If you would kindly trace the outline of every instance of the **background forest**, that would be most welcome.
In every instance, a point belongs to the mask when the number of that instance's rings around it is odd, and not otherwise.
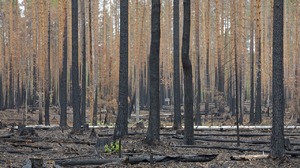
[[[49,106],[68,109],[60,104],[65,99],[71,107],[72,98],[77,96],[81,97],[80,107],[82,111],[87,111],[87,119],[89,123],[97,124],[97,120],[104,120],[104,116],[98,114],[104,109],[106,115],[116,115],[118,103],[120,44],[120,0],[79,0],[78,39],[78,73],[80,93],[72,93],[72,24],[71,19],[72,13],[71,0],[0,0],[0,105],[0,109],[23,108],[40,108],[39,124],[43,123],[43,111],[45,117],[49,116]],[[191,0],[191,8],[190,57],[193,69],[193,83],[195,112],[216,113],[228,112],[235,115],[235,109],[239,109],[241,113],[240,122],[262,123],[261,111],[269,112],[271,106],[272,49],[273,1],[251,0],[231,1],[221,0],[205,1]],[[129,83],[129,97],[130,107],[134,107],[137,114],[142,110],[149,110],[149,59],[151,36],[151,0],[129,0],[129,32],[128,49]],[[284,80],[285,96],[287,112],[291,114],[292,119],[298,119],[299,97],[299,67],[300,63],[299,22],[300,0],[286,0],[284,4]],[[171,111],[174,97],[173,50],[173,0],[161,0],[161,12],[160,16],[161,24],[160,61],[160,104]],[[179,35],[182,40],[183,24],[183,5],[179,6]],[[183,72],[181,67],[180,74],[180,93],[183,95]],[[243,112],[250,112],[249,117],[243,117]],[[239,99],[238,108],[236,108],[236,99]],[[45,119],[45,124],[49,125],[49,119]],[[181,96],[180,104],[183,104],[183,96]],[[92,117],[98,115],[98,119]]]

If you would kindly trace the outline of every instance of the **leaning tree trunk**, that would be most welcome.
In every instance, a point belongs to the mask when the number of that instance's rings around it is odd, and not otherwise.
[[[182,62],[184,74],[184,127],[184,143],[187,145],[193,145],[194,143],[194,137],[193,116],[193,93],[192,72],[192,65],[189,57],[189,53],[190,29],[190,0],[184,0],[184,20],[183,33],[182,54]]]
[[[150,105],[149,124],[147,132],[146,141],[148,144],[152,145],[159,141],[160,137],[159,138],[160,132],[160,112],[159,91],[159,82],[160,84],[159,77],[159,64],[160,42],[160,0],[152,0],[151,22],[151,35],[152,33],[151,40],[150,55],[149,59],[150,71]]]

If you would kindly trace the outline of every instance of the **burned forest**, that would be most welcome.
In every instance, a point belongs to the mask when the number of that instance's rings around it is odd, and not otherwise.
[[[63,167],[201,167],[205,168],[224,167],[299,167],[300,158],[300,0],[241,0],[237,1],[215,0],[37,0],[0,0],[0,167],[46,168]]]

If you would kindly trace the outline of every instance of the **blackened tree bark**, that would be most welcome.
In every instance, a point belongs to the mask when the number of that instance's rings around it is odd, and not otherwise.
[[[120,58],[119,79],[119,98],[118,111],[116,125],[114,132],[114,140],[115,140],[128,134],[128,0],[124,0],[120,1]]]
[[[218,59],[217,63],[218,69],[217,71],[218,75],[218,79],[217,83],[218,91],[222,93],[223,91],[224,93],[224,65],[222,65],[222,52],[223,52],[221,48],[221,44],[223,40],[222,38],[224,29],[223,26],[224,26],[223,11],[223,2],[221,1],[222,6],[221,7],[221,11],[219,5],[220,2],[217,0],[216,1],[216,18],[217,30],[216,32],[217,42],[215,43],[219,44],[217,46],[217,55]],[[219,112],[223,112],[224,111],[224,107],[222,106],[219,107]],[[221,14],[221,25],[220,22],[220,12]],[[221,32],[220,30],[221,28]]]
[[[5,98],[4,105],[4,109],[7,109],[8,107],[8,87],[6,87],[5,92]]]
[[[236,115],[237,137],[237,146],[240,146],[239,126],[239,88],[238,83],[239,85],[238,76],[238,61],[237,44],[237,29],[236,10],[236,5],[235,1],[233,1],[234,21],[234,52],[234,56],[235,74],[235,103]]]
[[[97,110],[98,100],[98,93],[97,95],[98,91],[98,87],[96,84],[95,93],[95,97],[93,103],[94,103],[93,106],[93,116],[92,123],[95,127],[97,124],[97,112],[98,108]]]
[[[63,12],[64,22],[63,41],[63,53],[62,68],[62,72],[60,76],[60,89],[59,94],[60,100],[59,98],[60,104],[60,127],[65,128],[63,127],[67,127],[67,56],[68,58],[67,49],[68,44],[67,41],[68,41],[67,38],[67,4],[66,0],[64,0],[63,3]]]
[[[37,57],[35,52],[33,55],[33,90],[32,105],[34,107],[36,107],[37,103]]]
[[[205,110],[208,114],[209,110],[209,103],[211,94],[210,91],[210,73],[209,69],[210,65],[210,58],[209,60],[210,52],[210,19],[210,5],[211,1],[207,1],[207,8],[205,13],[206,17],[206,73],[206,86],[205,103]]]
[[[254,38],[254,26],[253,19],[252,19],[254,16],[254,0],[251,0],[251,10],[250,33],[250,67],[251,67],[250,69],[251,73],[250,74],[251,81],[250,82],[250,117],[249,122],[253,124],[255,120],[254,119]]]
[[[284,25],[283,18],[284,20],[283,14],[284,0],[274,0],[273,13],[273,17],[274,21],[273,22],[273,61],[272,94],[272,102],[273,106],[272,119],[272,124],[271,147],[271,157],[276,158],[282,158],[285,156],[284,139],[284,106],[285,102],[284,97],[284,86],[283,81],[284,77],[283,60],[283,23]]]
[[[45,77],[46,77],[45,97],[45,125],[50,125],[49,112],[50,102],[50,98],[51,80],[50,59],[50,23],[51,25],[50,18],[50,8],[49,6],[48,19],[48,56],[47,60],[46,73]]]
[[[199,36],[200,38],[199,25],[199,1],[198,1],[194,4],[196,5],[195,10],[195,37],[196,35],[195,40],[196,58],[197,61],[196,66],[197,64],[196,71],[196,86],[197,90],[196,92],[197,96],[196,101],[196,107],[195,124],[198,126],[202,125],[201,124],[200,106],[201,98],[201,84],[200,67],[200,51],[199,46],[200,48],[200,43]]]
[[[89,47],[89,51],[91,58],[91,66],[93,61],[92,57],[93,53],[93,49],[92,45],[93,47],[92,29],[92,0],[90,0],[89,3],[89,40],[90,44]],[[97,125],[97,113],[95,109],[93,109],[92,121],[92,125]],[[92,71],[92,65],[90,68],[90,76],[91,74],[90,78],[91,82],[95,84],[96,86],[96,82],[93,82],[94,75]],[[94,103],[97,92],[95,90],[95,93],[93,93],[93,100],[91,102],[91,106],[96,107],[93,105],[96,103]],[[94,90],[95,87],[96,89],[96,87],[92,85],[91,89]],[[105,5],[105,0],[104,2],[104,7]],[[106,25],[105,23],[104,25]],[[94,104],[92,104],[93,102]],[[99,116],[101,117],[101,115]],[[99,119],[101,120],[101,118]]]
[[[18,72],[17,79],[17,88],[16,97],[16,101],[15,99],[16,103],[15,101],[17,111],[19,114],[20,110],[21,101],[20,97],[21,93],[20,95],[20,76]]]
[[[81,127],[80,118],[80,92],[78,74],[79,74],[78,71],[78,0],[72,0],[72,94],[73,116],[73,131],[79,131]]]
[[[10,71],[9,69],[9,101],[8,108],[12,109],[14,106],[14,96],[13,92],[14,94],[13,83],[13,74],[12,70],[13,72],[12,63],[12,55],[10,58],[9,67]]]
[[[180,79],[179,60],[179,1],[175,0],[173,2],[173,36],[174,62],[174,80],[173,84],[174,94],[174,120],[173,129],[176,129],[174,130],[181,128],[181,119],[180,100]]]
[[[184,128],[184,144],[189,145],[193,145],[194,143],[194,136],[193,117],[193,93],[192,72],[192,65],[189,57],[189,53],[190,29],[190,13],[191,9],[190,0],[184,0],[184,21],[183,32],[182,53],[182,60],[184,75]]]
[[[261,33],[260,26],[260,12],[261,14],[260,7],[260,0],[256,0],[256,26],[257,24],[256,31],[256,46],[255,48],[257,56],[257,73],[256,90],[256,94],[255,113],[255,123],[261,123],[262,118],[261,115],[261,38],[260,31]]]
[[[81,0],[81,6],[82,14],[81,12],[82,24],[82,59],[82,82],[81,99],[81,123],[83,126],[86,122],[86,42],[85,25],[85,0]]]
[[[149,59],[150,71],[150,105],[149,124],[147,132],[146,141],[147,144],[154,145],[160,139],[159,134],[160,136],[160,112],[159,91],[159,68],[160,34],[160,0],[152,0],[151,19],[151,38],[150,55]]]

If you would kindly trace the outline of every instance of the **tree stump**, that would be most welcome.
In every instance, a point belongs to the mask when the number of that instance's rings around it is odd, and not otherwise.
[[[290,140],[287,138],[285,138],[284,142],[284,146],[287,151],[291,151],[291,147]]]
[[[43,166],[43,159],[41,158],[30,158],[31,163],[32,167],[33,168],[42,168]]]
[[[95,143],[95,148],[99,150],[100,152],[104,152],[105,146],[105,145],[109,145],[112,141],[112,138],[111,137],[107,138],[109,137],[100,137],[102,138],[98,138],[96,144]]]
[[[38,135],[33,128],[29,127],[26,127],[22,129],[21,128],[19,136],[38,136]]]
[[[84,123],[83,128],[84,131],[89,130],[89,124],[85,124]]]

